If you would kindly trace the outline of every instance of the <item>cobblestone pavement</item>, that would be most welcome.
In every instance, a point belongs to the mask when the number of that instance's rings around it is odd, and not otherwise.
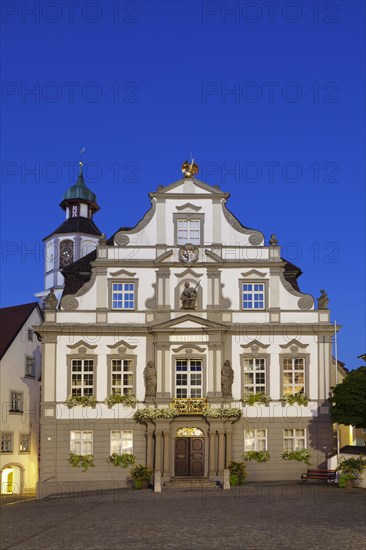
[[[361,489],[344,490],[315,483],[307,485],[295,484],[266,484],[252,483],[228,492],[217,489],[168,489],[159,494],[150,490],[140,491],[123,490],[83,495],[70,494],[51,500],[4,503],[1,507],[1,549],[97,549],[162,550],[166,549],[183,550],[207,549],[238,550],[277,549],[342,550],[346,548],[366,550],[366,492]]]

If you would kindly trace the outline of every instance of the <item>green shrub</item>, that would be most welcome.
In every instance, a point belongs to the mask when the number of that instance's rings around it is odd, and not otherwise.
[[[235,486],[244,484],[246,477],[247,477],[246,466],[243,462],[235,462],[233,461],[229,463],[228,468],[230,472],[230,485]],[[232,485],[232,480],[234,484],[236,485]]]

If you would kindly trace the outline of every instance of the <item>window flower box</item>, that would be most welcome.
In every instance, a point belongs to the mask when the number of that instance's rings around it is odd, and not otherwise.
[[[242,396],[242,400],[243,404],[247,405],[252,406],[256,404],[261,404],[268,405],[271,401],[271,397],[265,394],[261,393],[249,394],[247,393]]]
[[[95,408],[97,403],[97,401],[94,396],[77,396],[69,395],[65,402],[64,402],[67,406],[68,408],[72,408],[76,406],[89,407]]]
[[[137,400],[135,396],[131,394],[123,395],[116,394],[112,394],[110,395],[109,395],[105,398],[104,403],[110,408],[112,407],[116,404],[120,404],[124,407],[127,408],[135,408],[137,403]]]
[[[81,467],[83,472],[85,472],[90,467],[95,467],[94,462],[94,456],[93,454],[85,455],[79,455],[72,453],[70,453],[68,457],[68,461],[72,466],[73,467]]]
[[[124,453],[120,454],[116,453],[113,453],[106,458],[107,463],[112,464],[117,467],[118,466],[123,467],[121,468],[126,468],[130,465],[132,465],[135,463],[136,459],[135,455],[128,453]]]

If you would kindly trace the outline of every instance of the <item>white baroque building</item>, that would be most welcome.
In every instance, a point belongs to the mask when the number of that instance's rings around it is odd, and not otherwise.
[[[130,473],[105,461],[111,453],[133,452],[138,463],[146,464],[162,474],[162,481],[191,477],[223,481],[224,470],[231,461],[241,461],[243,452],[268,449],[271,458],[265,463],[248,462],[249,480],[296,480],[307,467],[301,463],[280,458],[284,449],[295,450],[308,449],[313,468],[325,465],[327,456],[333,449],[332,426],[326,401],[335,375],[332,370],[331,339],[333,329],[325,293],[315,309],[313,297],[299,290],[297,279],[302,270],[281,258],[281,248],[273,234],[267,245],[262,232],[244,227],[226,207],[229,194],[198,180],[187,169],[181,180],[150,193],[151,208],[134,228],[121,228],[108,241],[102,236],[96,250],[63,269],[65,286],[60,306],[45,311],[45,322],[37,328],[43,343],[40,499],[52,492],[124,485]],[[95,467],[84,472],[68,463],[69,452],[79,455],[93,455]],[[137,407],[103,403],[111,395],[135,395]],[[66,406],[67,396],[96,398],[95,406]],[[282,397],[295,394],[308,398],[308,404],[283,404]],[[247,403],[264,394],[272,400],[268,403]],[[143,411],[136,420],[136,411]]]

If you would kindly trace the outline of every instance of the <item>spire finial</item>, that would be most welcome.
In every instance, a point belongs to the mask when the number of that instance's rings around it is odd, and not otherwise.
[[[85,147],[83,147],[80,151],[80,159],[79,163],[80,169],[80,175],[82,174],[83,166],[83,162],[82,157],[83,159],[83,155],[85,152]]]

